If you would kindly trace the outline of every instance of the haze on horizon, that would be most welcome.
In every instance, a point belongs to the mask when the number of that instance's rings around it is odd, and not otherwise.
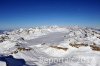
[[[65,26],[76,25],[82,26],[95,27],[99,27],[100,29],[100,0],[0,0],[0,29],[11,29],[23,27],[32,27],[36,26],[51,25]]]

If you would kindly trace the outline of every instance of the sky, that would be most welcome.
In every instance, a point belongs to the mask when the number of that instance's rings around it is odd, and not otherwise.
[[[100,27],[100,0],[0,0],[0,29],[9,29],[22,28],[27,27],[44,26],[56,25],[61,26],[72,26],[76,25],[81,26],[96,27]]]

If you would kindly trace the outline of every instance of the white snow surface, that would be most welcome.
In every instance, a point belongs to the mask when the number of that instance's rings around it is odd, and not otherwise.
[[[0,61],[0,66],[6,66],[6,63],[2,61]]]
[[[96,45],[100,46],[100,31],[99,31],[95,29],[90,28],[74,27],[64,27],[52,26],[48,27],[42,26],[44,27],[39,27],[26,29],[22,29],[16,30],[0,35],[0,54],[6,55],[10,55],[14,56],[14,58],[24,59],[28,65],[32,66],[36,65],[37,66],[100,66],[99,59],[100,61],[100,51],[93,51],[90,46],[88,46],[84,47],[84,46],[77,48],[70,46],[71,42],[73,44],[86,44],[91,45],[95,43]],[[27,51],[20,51],[19,52],[18,47],[27,48],[31,48],[31,50]],[[2,66],[6,66],[5,63],[4,63],[0,61],[0,66],[3,64]],[[68,48],[67,50],[59,49],[58,49],[59,47],[62,48]],[[18,52],[16,53],[11,53],[15,51],[18,50]],[[50,46],[54,46],[58,47],[58,48],[52,47]],[[62,61],[59,61],[60,60]]]

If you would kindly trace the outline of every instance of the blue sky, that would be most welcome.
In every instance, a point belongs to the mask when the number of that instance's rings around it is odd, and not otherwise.
[[[0,0],[0,29],[11,29],[23,27],[30,27],[46,25],[53,25],[66,26],[75,25],[84,26],[95,27],[99,27],[100,25],[100,0]]]

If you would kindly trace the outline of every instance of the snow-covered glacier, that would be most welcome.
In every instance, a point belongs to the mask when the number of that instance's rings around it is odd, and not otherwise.
[[[24,29],[22,28],[8,32],[4,32],[6,33],[0,35],[0,66],[100,66],[99,59],[100,61],[100,31],[96,29],[84,27],[79,27],[73,26],[68,27],[50,26],[42,26],[44,27],[28,28],[30,29],[24,28]]]

